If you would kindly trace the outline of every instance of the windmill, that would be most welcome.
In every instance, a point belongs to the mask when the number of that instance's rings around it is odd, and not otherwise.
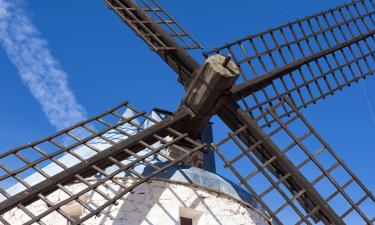
[[[46,219],[53,214],[59,215],[70,224],[81,224],[106,213],[125,196],[129,195],[154,178],[173,169],[176,165],[181,164],[205,168],[205,157],[213,151],[259,204],[259,210],[267,224],[374,224],[375,218],[373,212],[375,199],[373,195],[302,115],[300,110],[325,98],[373,74],[374,63],[374,4],[372,0],[357,0],[317,14],[236,41],[203,53],[206,59],[202,65],[190,55],[189,51],[201,51],[201,45],[154,0],[106,0],[107,5],[163,60],[176,72],[179,81],[185,89],[185,95],[178,109],[172,113],[157,109],[151,114],[140,111],[125,102],[103,113],[36,142],[9,151],[0,155],[0,222],[4,224],[54,224]],[[203,139],[202,133],[208,129],[210,120],[216,114],[231,131],[225,138],[215,144]],[[78,205],[82,209],[79,215],[70,212],[70,205]],[[102,191],[110,185],[115,186],[116,191],[109,194]],[[91,204],[90,195],[100,196],[101,200]],[[141,173],[135,168],[141,165],[148,169],[148,173]],[[33,206],[38,202],[44,205],[36,211]],[[181,224],[192,224],[189,219],[183,218]],[[18,222],[8,219],[13,215],[18,216]],[[56,192],[63,193],[63,197],[56,198]]]

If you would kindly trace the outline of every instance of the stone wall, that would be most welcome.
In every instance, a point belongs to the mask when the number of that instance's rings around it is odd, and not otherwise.
[[[258,211],[254,210],[247,205],[240,201],[222,193],[194,185],[168,181],[158,180],[153,180],[149,183],[145,183],[135,189],[133,194],[128,194],[116,204],[108,208],[101,214],[84,223],[84,224],[139,225],[178,225],[180,216],[190,217],[194,219],[194,225],[262,225],[269,224]],[[86,213],[84,209],[76,201],[61,209],[74,218],[78,218]],[[12,225],[21,224],[27,221],[27,216],[19,211],[13,211],[5,215],[7,219]],[[46,224],[61,225],[66,225],[67,221],[62,216],[55,212],[47,217],[43,220]],[[80,199],[94,206],[104,200],[96,194],[92,195],[87,194]],[[28,208],[36,214],[46,209],[46,205],[41,202],[37,202]],[[65,196],[60,190],[50,195],[49,200],[57,201]],[[110,196],[116,192],[110,184],[104,192]],[[82,184],[69,185],[69,189],[79,189],[84,188]],[[127,183],[133,182],[127,179]]]

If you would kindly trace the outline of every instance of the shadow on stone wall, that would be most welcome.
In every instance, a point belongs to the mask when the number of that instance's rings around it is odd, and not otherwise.
[[[147,185],[147,188],[144,186],[140,186],[136,188],[134,194],[130,194],[126,196],[120,209],[118,214],[113,221],[113,225],[125,225],[123,224],[132,225],[140,224],[143,222],[148,222],[145,224],[154,225],[162,225],[163,221],[152,221],[152,219],[147,217],[150,212],[151,208],[156,206],[161,209],[163,214],[169,218],[168,225],[173,223],[177,225],[179,224],[179,216],[178,211],[180,207],[195,209],[199,205],[204,206],[206,213],[208,212],[209,214],[218,225],[225,225],[220,220],[205,202],[205,197],[200,196],[196,188],[192,186],[189,188],[194,194],[189,197],[189,203],[183,200],[179,193],[177,193],[168,185],[177,185],[166,181],[152,181],[152,183]],[[163,206],[163,196],[173,194],[173,199],[178,205],[173,206],[178,210],[172,212]],[[146,189],[150,189],[150,185],[152,185],[153,192],[145,193]],[[123,216],[128,218],[128,220],[124,220]],[[168,190],[168,194],[164,193]],[[190,201],[192,197],[194,201]],[[132,221],[132,223],[128,222]]]

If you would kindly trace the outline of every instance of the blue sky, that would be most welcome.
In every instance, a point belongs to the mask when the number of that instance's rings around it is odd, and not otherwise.
[[[90,117],[126,99],[138,108],[149,110],[154,107],[164,108],[173,111],[180,101],[183,95],[182,87],[177,84],[175,74],[154,53],[150,52],[144,43],[139,39],[108,9],[102,0],[60,1],[46,1],[28,0],[24,8],[31,16],[35,25],[48,42],[54,57],[59,61],[69,80],[69,85],[79,104],[83,106]],[[172,1],[160,0],[161,4],[198,39],[207,50],[232,40],[270,28],[343,3],[343,0],[320,1],[312,0],[299,1],[295,0],[284,1],[272,0],[255,1],[237,0],[226,1],[222,0],[208,0]],[[305,116],[371,190],[375,191],[374,158],[375,123],[372,119],[361,85],[358,84],[303,111]],[[0,84],[0,148],[2,152],[22,144],[38,139],[55,131],[55,127],[50,124],[38,103],[22,81],[16,69],[0,47],[0,71],[2,80]],[[375,105],[375,78],[371,77],[365,82],[371,104]]]

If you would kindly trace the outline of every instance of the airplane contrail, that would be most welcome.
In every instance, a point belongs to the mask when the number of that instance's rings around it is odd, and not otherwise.
[[[363,80],[359,83],[361,83],[363,92],[365,97],[366,102],[368,106],[369,112],[370,115],[373,123],[375,124],[375,114],[374,109],[369,96],[367,89]]]
[[[33,96],[37,99],[49,121],[58,131],[86,118],[86,111],[77,101],[68,84],[67,74],[62,68],[60,64],[52,55],[47,41],[43,38],[23,7],[24,2],[17,0],[0,0],[0,43],[11,62],[15,65],[22,80],[29,89]]]

